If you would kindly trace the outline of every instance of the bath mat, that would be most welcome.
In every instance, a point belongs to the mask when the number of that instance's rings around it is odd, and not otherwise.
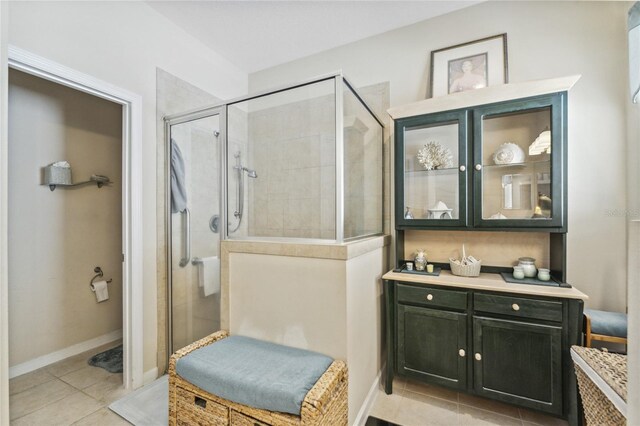
[[[365,426],[399,426],[399,425],[371,416],[369,416],[366,421]]]
[[[123,373],[123,346],[121,345],[116,347],[97,354],[92,357],[88,360],[88,364],[92,366],[103,368],[111,373]]]
[[[168,375],[165,375],[135,391],[112,403],[109,408],[124,419],[136,426],[156,426],[168,424],[168,396],[169,392]]]

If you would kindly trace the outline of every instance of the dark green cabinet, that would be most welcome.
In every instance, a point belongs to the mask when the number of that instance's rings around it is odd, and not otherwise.
[[[457,228],[468,226],[468,158],[469,112],[462,110],[408,118],[396,122],[395,168],[396,172],[395,186],[396,196],[395,216],[398,225],[412,227]],[[435,157],[433,162],[424,162],[425,154]],[[442,202],[442,209],[437,205]]]
[[[470,229],[541,230],[566,233],[566,187],[567,93],[561,92],[552,94],[471,107],[463,109],[402,118],[395,120],[395,216],[398,229]]]
[[[474,166],[473,193],[474,226],[480,228],[521,228],[566,230],[566,94],[561,93],[533,98],[480,106],[473,109],[473,162]],[[524,155],[520,159],[502,160],[495,157],[503,151],[507,157],[515,150]]]
[[[397,349],[398,359],[398,370],[407,376],[419,379],[426,379],[433,383],[449,387],[465,389],[466,385],[466,378],[467,314],[404,305],[400,304],[398,308],[398,345]]]
[[[544,297],[478,290],[457,287],[453,289],[443,286],[400,281],[386,281],[384,285],[387,317],[386,333],[388,345],[385,391],[392,394],[392,378],[398,375],[501,401],[567,418],[571,424],[579,424],[577,392],[569,351],[571,344],[579,344],[583,302],[579,299]]]
[[[476,394],[556,414],[562,414],[562,354],[561,349],[562,327],[558,326],[483,317],[473,317],[473,351],[474,389]]]

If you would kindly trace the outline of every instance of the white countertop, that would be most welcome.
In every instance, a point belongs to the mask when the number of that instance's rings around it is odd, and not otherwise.
[[[382,279],[424,284],[470,289],[513,293],[526,295],[587,300],[588,296],[574,287],[570,288],[566,288],[523,284],[517,284],[505,282],[500,274],[485,273],[481,273],[479,277],[462,277],[453,275],[449,270],[442,270],[439,276],[432,276],[401,273],[390,271],[383,276]]]

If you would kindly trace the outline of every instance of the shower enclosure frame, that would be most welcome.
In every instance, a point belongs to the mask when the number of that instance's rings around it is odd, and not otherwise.
[[[225,102],[164,117],[165,141],[165,228],[166,242],[165,247],[167,284],[166,288],[167,318],[166,324],[167,342],[167,358],[178,348],[173,348],[171,293],[172,281],[172,256],[171,185],[170,158],[171,126],[217,115],[219,116],[219,128],[220,157],[219,162],[220,202],[220,241],[229,240],[227,195],[229,163],[228,154],[228,107],[243,102],[334,79],[335,125],[335,160],[336,164],[335,185],[335,215],[335,239],[279,237],[261,237],[251,236],[230,238],[234,240],[266,241],[305,244],[341,244],[384,234],[384,201],[381,207],[381,231],[348,238],[344,237],[345,208],[344,203],[344,147],[344,84],[350,90],[360,103],[381,127],[381,157],[384,165],[384,134],[385,124],[366,103],[358,92],[340,70],[321,76],[236,98]],[[381,173],[381,196],[384,200],[384,173]]]
[[[165,232],[166,290],[167,318],[165,322],[167,341],[166,345],[167,351],[167,369],[169,356],[177,349],[173,348],[172,305],[172,248],[173,242],[171,212],[171,126],[189,122],[218,115],[219,119],[219,133],[214,143],[220,143],[220,154],[221,158],[226,157],[226,144],[219,141],[226,141],[226,106],[222,104],[195,111],[179,114],[164,117],[165,139],[165,219]],[[219,167],[220,197],[220,223],[225,225],[227,220],[226,208],[222,209],[224,199],[226,199],[226,188],[223,184],[222,178],[226,171],[223,167]],[[192,263],[190,258],[187,264]],[[222,241],[222,232],[220,239]]]

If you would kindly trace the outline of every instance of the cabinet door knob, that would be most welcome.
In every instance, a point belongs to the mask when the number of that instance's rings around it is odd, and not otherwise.
[[[466,353],[464,349],[459,349],[459,356],[461,357],[465,357]]]
[[[476,170],[479,171],[482,169],[482,165],[480,164],[476,164],[475,167]]]
[[[518,304],[514,303],[513,305],[512,303],[512,309],[515,311],[519,311],[520,308]]]
[[[475,359],[479,361],[483,358],[482,357],[480,353],[476,353],[475,355]]]
[[[465,165],[461,165],[459,168],[460,171],[462,172],[466,171],[466,167]]]
[[[432,294],[428,294],[426,298],[430,301],[434,299],[432,298],[434,298]]]

